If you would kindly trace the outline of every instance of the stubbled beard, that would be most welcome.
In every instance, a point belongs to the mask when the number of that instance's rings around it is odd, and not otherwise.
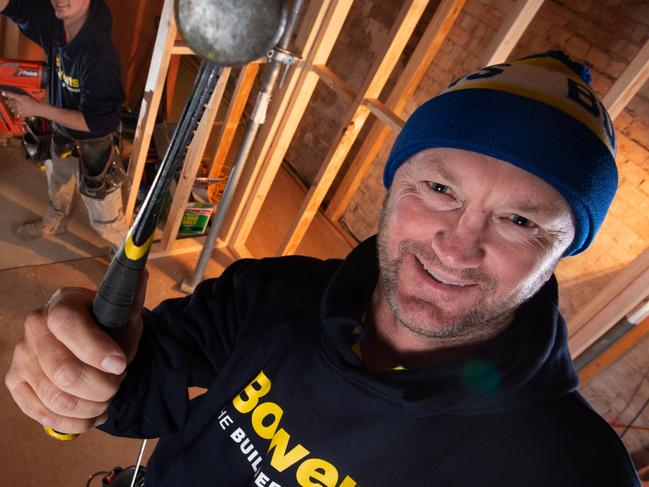
[[[386,208],[384,204],[377,241],[380,273],[380,279],[388,304],[393,315],[402,325],[417,335],[432,339],[478,339],[491,337],[506,327],[511,321],[517,308],[536,293],[551,275],[553,267],[542,273],[534,283],[522,292],[515,292],[496,303],[488,304],[488,300],[498,286],[495,278],[483,272],[474,269],[454,270],[443,264],[430,246],[423,246],[411,240],[406,240],[399,243],[398,255],[394,259],[390,260],[386,234]],[[408,316],[408,312],[399,302],[399,276],[405,254],[411,254],[421,258],[425,261],[432,263],[434,267],[476,283],[482,291],[482,297],[469,308],[462,312],[447,312],[441,307],[442,303],[434,303],[420,300],[419,307],[437,308],[435,320],[443,326],[434,326],[430,323],[416,321]]]

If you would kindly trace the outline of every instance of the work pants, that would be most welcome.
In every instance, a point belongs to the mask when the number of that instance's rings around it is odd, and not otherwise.
[[[70,213],[79,175],[79,158],[72,156],[62,159],[58,157],[52,147],[51,158],[45,161],[49,200],[51,207],[46,214],[50,213],[62,219]],[[103,238],[116,246],[121,246],[128,228],[123,211],[121,188],[117,188],[102,199],[91,198],[81,194],[81,198],[87,210],[91,227]]]

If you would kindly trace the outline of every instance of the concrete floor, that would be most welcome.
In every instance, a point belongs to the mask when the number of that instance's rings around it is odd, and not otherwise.
[[[60,237],[25,243],[18,241],[12,233],[20,223],[39,216],[45,207],[47,199],[45,175],[32,162],[24,160],[16,148],[2,148],[0,152],[0,371],[3,378],[10,363],[14,347],[22,335],[24,319],[30,311],[44,305],[56,289],[67,286],[96,287],[109,262],[105,256],[107,244],[88,227],[84,206],[77,203],[70,220],[69,232]],[[140,446],[140,441],[112,437],[97,431],[88,432],[71,442],[59,442],[47,436],[40,425],[23,415],[5,388],[0,387],[0,426],[4,432],[0,440],[0,485],[13,487],[84,486],[90,474],[117,466],[134,465]],[[305,193],[286,172],[281,171],[258,220],[248,246],[255,256],[273,255]],[[183,296],[176,288],[182,278],[192,274],[198,259],[197,253],[148,260],[150,276],[145,305],[154,306],[165,298]],[[326,258],[344,256],[351,247],[320,215],[313,224],[300,248],[300,253]],[[216,251],[205,272],[205,277],[219,276],[229,259]],[[145,455],[145,462],[154,446],[150,442]],[[90,486],[98,486],[102,483],[97,478]]]
[[[35,220],[43,215],[48,201],[45,171],[39,169],[35,163],[24,158],[22,148],[10,146],[0,149],[0,269],[7,269],[73,260],[86,257],[105,255],[110,245],[89,227],[87,213],[77,193],[68,223],[68,232],[58,237],[27,242],[20,241],[14,234],[17,227],[22,223]]]

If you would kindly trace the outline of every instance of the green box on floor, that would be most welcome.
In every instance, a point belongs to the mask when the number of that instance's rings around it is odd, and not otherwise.
[[[185,210],[179,231],[179,236],[198,236],[204,234],[215,205],[204,203],[193,202],[188,204],[187,208]]]

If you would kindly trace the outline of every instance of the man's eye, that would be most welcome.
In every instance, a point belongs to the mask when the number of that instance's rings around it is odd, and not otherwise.
[[[513,223],[517,225],[518,226],[530,228],[536,225],[533,222],[526,218],[519,215],[512,215],[511,219]]]
[[[433,182],[429,182],[428,184],[431,189],[436,192],[441,193],[448,193],[450,189],[449,187],[439,183]]]

